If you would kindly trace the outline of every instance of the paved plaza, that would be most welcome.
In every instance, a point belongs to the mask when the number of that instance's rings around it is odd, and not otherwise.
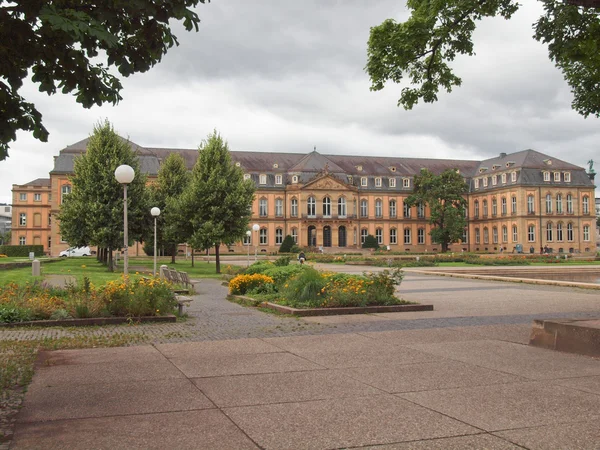
[[[600,316],[600,291],[432,276],[408,272],[398,292],[404,299],[433,304],[435,311],[305,318],[299,319],[268,314],[225,301],[226,289],[218,280],[202,280],[189,310],[190,320],[173,324],[102,327],[92,330],[1,330],[0,339],[34,339],[48,335],[136,333],[146,336],[147,345],[105,349],[67,350],[41,353],[17,423],[12,448],[19,449],[150,449],[179,448],[234,449],[253,448],[286,449],[382,448],[389,449],[533,448],[600,449],[600,360],[526,346],[533,318],[594,317]]]

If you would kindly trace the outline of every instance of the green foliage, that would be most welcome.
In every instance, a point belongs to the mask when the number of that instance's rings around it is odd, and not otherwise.
[[[362,248],[369,248],[378,249],[379,245],[376,238],[372,235],[367,235],[363,244],[362,243]]]
[[[268,276],[272,278],[276,286],[280,287],[291,278],[297,275],[303,271],[307,266],[296,264],[295,265],[281,266],[277,266],[268,268],[261,273]]]
[[[207,249],[215,246],[216,264],[216,272],[220,274],[220,262],[219,247],[222,243],[228,245],[241,240],[245,235],[251,215],[251,207],[254,196],[255,186],[252,180],[243,180],[243,170],[233,164],[228,145],[215,130],[200,146],[198,159],[193,169],[190,182],[174,207],[174,220],[178,221],[189,243],[196,249]]]
[[[509,20],[519,7],[517,0],[437,0],[409,0],[407,4],[411,16],[404,22],[398,23],[392,19],[385,20],[382,24],[371,28],[368,44],[368,61],[365,68],[371,80],[371,91],[381,91],[389,81],[399,84],[406,81],[408,86],[403,88],[398,105],[411,110],[420,100],[429,103],[437,101],[440,88],[450,93],[454,87],[461,85],[462,81],[455,73],[451,63],[457,55],[474,55],[473,34],[479,20],[488,17],[501,17]],[[574,6],[558,0],[543,0],[545,13],[534,26],[536,40],[548,44],[550,58],[561,70],[574,95],[572,108],[586,117],[590,114],[600,116],[600,52],[598,48],[598,38],[600,27],[600,16],[597,9]]]
[[[290,256],[284,256],[280,257],[274,262],[275,266],[286,266],[290,264],[291,258]]]
[[[11,241],[11,237],[12,235],[11,231],[7,231],[3,233],[0,232],[0,245],[9,245]]]
[[[44,256],[43,245],[26,245],[22,246],[18,245],[0,245],[0,254],[3,254],[9,257],[28,257],[30,252],[34,252],[35,256]]]
[[[6,323],[23,322],[27,321],[32,320],[32,313],[30,309],[12,304],[8,303],[9,304],[0,304],[0,323]]]
[[[266,270],[274,267],[273,263],[269,261],[259,261],[254,263],[244,270],[244,273],[247,274],[264,273]]]
[[[289,280],[282,290],[284,298],[291,304],[302,307],[313,307],[320,303],[320,294],[326,283],[325,279],[318,270],[308,267],[297,276]]]
[[[115,178],[114,172],[117,167],[123,164],[131,166],[135,172],[135,179],[127,186],[128,202],[128,229],[130,244],[135,240],[142,241],[151,230],[148,197],[145,186],[147,177],[141,173],[138,160],[129,143],[118,135],[108,121],[96,125],[88,143],[86,153],[75,159],[74,174],[71,179],[72,193],[65,196],[59,214],[61,238],[71,245],[79,247],[91,245],[109,249],[119,249],[123,247],[123,188]]]
[[[100,5],[62,0],[49,2],[37,1],[0,2],[0,59],[2,63],[0,69],[0,109],[3,113],[0,135],[0,161],[7,157],[10,142],[15,141],[18,130],[31,131],[36,139],[47,142],[48,132],[42,123],[42,116],[33,103],[28,102],[20,94],[24,79],[31,77],[41,93],[55,94],[58,90],[64,94],[74,93],[77,102],[86,108],[107,103],[117,104],[121,99],[121,81],[115,74],[127,77],[135,73],[147,71],[161,60],[163,55],[178,42],[170,27],[178,20],[187,31],[197,30],[200,20],[193,8],[207,0],[163,0],[159,3],[147,0],[116,2],[104,2]]]
[[[462,176],[455,170],[449,169],[436,176],[427,169],[421,169],[420,174],[415,177],[413,193],[406,200],[406,204],[411,206],[421,203],[428,205],[430,209],[430,223],[433,227],[430,233],[433,241],[441,243],[443,252],[447,251],[450,243],[457,242],[461,239],[466,226],[465,209],[467,203],[464,197],[468,191],[468,187]]]
[[[465,259],[464,262],[468,264],[472,264],[490,266],[502,266],[525,265],[529,265],[530,261],[522,257],[516,258],[474,258],[470,257]]]
[[[294,247],[295,243],[293,237],[290,235],[286,235],[279,249],[279,253],[288,253],[292,252],[292,248]]]

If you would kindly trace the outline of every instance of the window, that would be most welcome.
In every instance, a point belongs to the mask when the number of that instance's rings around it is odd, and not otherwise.
[[[381,177],[376,177],[375,180],[375,187],[381,187],[382,185],[382,181]]]
[[[567,226],[567,240],[569,241],[573,241],[574,239],[573,229],[573,225],[572,223],[568,223]]]
[[[589,204],[589,198],[588,196],[584,196],[582,199],[582,206],[583,214],[587,214],[586,215],[590,213]]]
[[[25,193],[20,193],[19,196],[19,200],[22,201],[26,201],[27,199],[27,194]]]
[[[518,242],[518,229],[516,225],[513,225],[512,228],[512,238],[513,242]]]
[[[331,200],[329,197],[325,197],[322,202],[322,206],[323,216],[326,217],[331,217]]]
[[[64,202],[65,196],[71,193],[71,186],[69,185],[63,185],[61,189],[61,204]]]
[[[546,212],[547,214],[551,214],[552,212],[552,199],[551,194],[547,194],[546,197]]]
[[[507,180],[507,174],[505,173],[504,172],[501,176],[501,180],[502,184],[506,184]]]
[[[532,195],[528,195],[527,200],[527,206],[528,214],[533,214],[535,213],[534,202],[534,196]]]
[[[422,227],[417,230],[418,244],[424,244],[425,242],[425,231]]]
[[[550,222],[548,222],[546,226],[546,240],[549,241],[553,241],[553,224]]]
[[[501,213],[503,216],[507,215],[507,202],[506,197],[502,197],[501,202]]]
[[[484,244],[488,244],[489,242],[489,229],[486,227],[484,227],[483,232],[483,240]]]
[[[390,229],[390,244],[397,244],[397,231],[395,228],[391,228],[393,229]]]
[[[375,202],[375,215],[377,218],[381,218],[383,215],[382,207],[382,203],[381,199],[377,199]]]
[[[533,225],[529,225],[528,228],[528,242],[535,242],[535,226]]]
[[[276,185],[280,185],[283,184],[282,181],[282,175],[278,174],[275,177],[275,183]]]
[[[48,227],[52,226],[51,225],[51,219],[52,217],[50,213],[48,216]]]
[[[492,178],[492,184],[493,186],[497,185],[497,175],[493,175]]]
[[[267,175],[265,174],[261,174],[259,177],[259,184],[264,185],[268,184],[267,183]]]
[[[556,199],[556,212],[557,214],[561,214],[563,213],[562,194],[557,194]]]
[[[243,177],[244,180],[248,180],[251,179],[251,175],[249,174],[244,174]]]
[[[479,216],[479,202],[480,201],[476,200],[474,202],[474,217],[476,220]]]
[[[291,216],[293,217],[297,217],[298,215],[298,201],[296,198],[292,198],[294,199],[291,199]]]
[[[543,171],[543,181],[548,182],[550,181],[550,172],[545,171],[544,173]]]
[[[511,212],[512,214],[516,214],[517,212],[517,198],[516,196],[512,196],[511,201]]]
[[[52,248],[51,247],[52,240],[50,236],[49,235],[47,243],[48,249]]]
[[[298,235],[297,228],[292,228],[291,231],[291,235],[294,242],[295,243],[297,244],[298,240],[297,241]]]
[[[474,185],[475,189],[479,189],[479,179],[475,179],[474,181]]]
[[[583,228],[583,240],[585,241],[589,241],[590,239],[590,226],[588,225],[584,225]]]
[[[376,239],[378,244],[381,245],[383,244],[383,231],[381,228],[377,228],[375,234]]]
[[[488,179],[489,178],[485,177],[483,179],[483,187],[487,187],[488,185]]]
[[[468,229],[465,227],[463,230],[463,232],[461,240],[462,243],[467,243],[468,239]]]
[[[27,222],[26,213],[20,213],[19,216],[19,226],[26,226],[27,224]]]
[[[268,214],[267,203],[267,199],[263,198],[259,200],[259,216],[264,217],[266,217]]]
[[[282,217],[283,215],[283,199],[279,198],[278,197],[275,201],[275,215],[278,217]]]
[[[251,239],[252,233],[250,232],[249,234],[245,234],[243,238],[243,245],[247,246],[251,245]]]
[[[39,193],[34,193],[34,201],[41,201],[41,194]]]
[[[361,229],[361,242],[363,245],[365,241],[368,234],[368,233],[367,229]]]
[[[424,218],[425,216],[425,206],[421,201],[417,206],[417,214],[418,218]]]
[[[557,241],[563,241],[563,225],[560,221],[558,224],[557,222],[556,233],[556,237]]]
[[[513,182],[513,183],[517,181],[517,172],[511,172],[511,182]]]
[[[492,230],[492,239],[494,244],[498,244],[498,231],[497,227],[493,227]]]
[[[389,203],[389,212],[390,218],[396,218],[397,214],[397,205],[396,200],[390,200]]]
[[[480,244],[480,230],[479,228],[475,228],[475,242],[476,244]]]
[[[360,205],[360,213],[361,217],[365,218],[368,217],[368,204],[367,200],[362,199]]]
[[[487,200],[483,200],[482,205],[482,209],[483,209],[482,213],[484,218],[486,218],[488,215],[488,202]]]
[[[565,172],[563,173],[564,181],[565,182],[571,182],[571,176],[570,172]]]
[[[280,245],[283,243],[283,231],[281,228],[277,228],[275,231],[275,244]]]
[[[508,230],[507,226],[504,225],[502,228],[502,241],[503,243],[507,243],[508,241]]]
[[[22,237],[19,237],[19,245],[23,246],[26,245],[26,238],[24,236],[20,236]]]
[[[298,184],[298,176],[296,175],[295,174],[292,178],[292,183],[296,184],[297,182]]]
[[[313,196],[307,198],[307,215],[310,217],[316,217],[316,200]]]
[[[494,198],[492,200],[492,216],[494,216],[494,218],[497,214],[497,200],[498,199]]]
[[[408,178],[403,178],[403,187],[405,188],[409,188],[410,186],[410,179]]]
[[[567,214],[573,214],[573,202],[572,195],[568,193],[566,201],[567,205]]]
[[[361,177],[361,186],[364,187],[368,186],[368,181],[367,177]]]
[[[265,228],[261,228],[259,234],[260,232],[260,244],[262,245],[266,245],[267,243],[267,229]]]
[[[409,228],[405,228],[404,231],[404,244],[411,244],[411,229]]]
[[[346,200],[343,196],[338,199],[338,217],[343,218],[347,217],[347,211]]]
[[[39,213],[35,213],[33,216],[33,226],[36,227],[41,227],[41,214]]]
[[[403,212],[404,218],[410,218],[411,216],[411,209],[409,205],[408,205],[405,200],[403,203]]]
[[[389,178],[389,187],[391,188],[395,188],[396,186],[396,178]]]
[[[561,181],[560,176],[560,172],[554,172],[554,180],[555,182],[559,182]]]

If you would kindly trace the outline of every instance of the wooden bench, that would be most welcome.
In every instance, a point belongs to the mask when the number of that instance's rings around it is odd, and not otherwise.
[[[192,298],[190,297],[185,296],[181,295],[176,295],[175,298],[177,302],[178,306],[178,312],[180,316],[183,314],[183,307],[185,306],[189,307],[191,302],[192,302]]]

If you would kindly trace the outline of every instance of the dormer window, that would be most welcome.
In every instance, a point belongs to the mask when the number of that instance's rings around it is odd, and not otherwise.
[[[517,172],[511,172],[511,182],[516,182],[517,180]]]
[[[292,183],[294,184],[298,183],[298,177],[299,176],[295,175],[293,176],[292,177]]]
[[[475,189],[479,189],[479,179],[474,179],[474,187]]]
[[[250,174],[244,174],[243,178],[245,179],[243,180],[248,180],[252,177],[251,176]]]
[[[396,178],[389,178],[389,187],[394,188],[396,187]]]
[[[277,185],[281,185],[282,183],[282,176],[281,174],[277,174],[276,176],[275,174],[275,184]]]
[[[507,174],[505,173],[504,172],[501,176],[501,180],[502,184],[506,184],[507,180]]]
[[[359,166],[356,166],[357,171],[359,171],[359,172],[363,170],[363,169],[362,165],[357,165]]]
[[[543,181],[548,182],[550,181],[550,172],[544,171],[543,174]]]
[[[375,187],[381,187],[382,185],[382,181],[381,177],[376,177],[375,180]]]
[[[361,185],[362,187],[366,187],[368,185],[368,181],[367,177],[361,177]]]
[[[405,188],[409,188],[410,186],[410,178],[403,178],[403,187]]]
[[[488,185],[488,179],[489,178],[485,177],[483,179],[483,187],[487,187]]]
[[[264,185],[268,184],[267,183],[267,175],[265,174],[260,174],[259,179],[259,184]]]
[[[348,177],[347,175],[348,184],[351,184],[352,186],[353,182],[353,176],[349,175]]]
[[[509,161],[507,162],[506,163],[506,167],[510,167],[514,165],[516,163],[513,161]]]
[[[278,164],[279,163],[274,163],[273,166],[273,168],[277,169],[279,167]]]
[[[388,168],[390,169],[389,170],[392,172],[396,172],[396,167],[392,166]]]
[[[498,164],[494,164],[492,167],[493,170],[496,170],[502,166]]]
[[[556,182],[560,182],[561,178],[560,176],[560,172],[554,172],[554,181]]]
[[[545,164],[550,166],[551,164],[552,166],[552,160],[550,159],[544,159],[543,161]]]
[[[493,186],[497,185],[497,175],[493,175],[492,178],[492,184]]]
[[[486,167],[482,167],[479,169],[479,173],[482,173],[488,170],[488,168]]]
[[[565,172],[563,173],[564,181],[565,182],[571,182],[571,176],[570,172]]]

